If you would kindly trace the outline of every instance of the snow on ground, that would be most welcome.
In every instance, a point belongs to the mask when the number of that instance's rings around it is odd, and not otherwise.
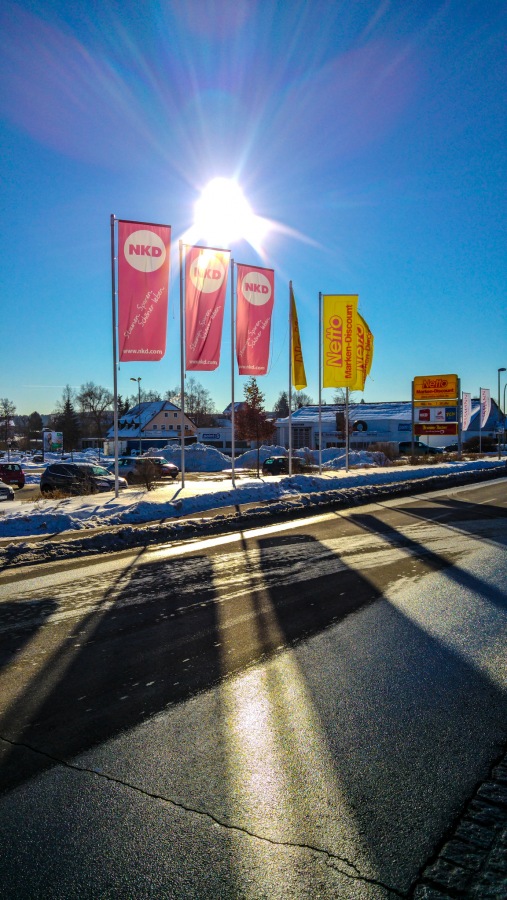
[[[213,509],[268,501],[289,502],[304,495],[369,485],[374,493],[375,486],[433,476],[473,470],[483,471],[498,466],[496,459],[484,459],[472,462],[440,462],[425,466],[389,467],[384,455],[362,452],[349,454],[349,466],[360,466],[345,472],[345,451],[335,449],[322,451],[326,470],[319,474],[256,478],[255,472],[244,470],[256,466],[257,451],[249,451],[236,459],[237,474],[234,485],[230,476],[231,460],[216,450],[193,444],[185,453],[185,472],[211,473],[209,478],[186,479],[183,489],[180,482],[173,482],[150,491],[140,487],[122,491],[117,498],[111,493],[55,500],[43,498],[30,502],[4,502],[0,507],[0,539],[46,535],[113,525],[135,525],[172,520]],[[41,477],[32,471],[38,467],[19,456],[29,483],[36,483]],[[282,447],[261,447],[261,461],[269,455],[283,455],[287,452]],[[89,451],[85,454],[74,454],[74,459],[86,459],[108,465],[112,463],[111,459],[99,459]],[[318,453],[300,450],[298,455],[318,463]],[[178,453],[164,449],[163,455],[179,464]],[[219,481],[212,473],[228,471]],[[47,454],[46,464],[54,460]]]

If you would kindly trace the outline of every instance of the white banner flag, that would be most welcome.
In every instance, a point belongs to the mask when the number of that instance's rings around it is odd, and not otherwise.
[[[490,413],[491,405],[490,390],[481,388],[480,391],[480,399],[481,411],[480,428],[482,429],[486,423]]]
[[[462,392],[462,430],[464,431],[468,430],[471,419],[472,409],[472,405],[471,401],[472,397],[471,393]]]

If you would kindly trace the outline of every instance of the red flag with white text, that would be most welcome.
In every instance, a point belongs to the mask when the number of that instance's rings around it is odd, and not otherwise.
[[[237,264],[236,352],[239,370],[239,374],[252,376],[265,375],[268,369],[270,346],[271,320],[274,301],[274,270]]]
[[[118,337],[120,361],[159,361],[164,356],[166,344],[171,226],[119,220],[118,225]]]
[[[480,428],[482,429],[485,425],[490,414],[491,408],[491,398],[489,389],[480,388],[480,406],[481,410],[480,419]]]
[[[196,247],[187,248],[185,260],[185,369],[190,370],[211,371],[219,366],[222,332],[230,254],[229,250],[218,250]]]
[[[470,423],[472,415],[472,396],[470,392],[462,392],[462,430],[464,431],[468,430]]]

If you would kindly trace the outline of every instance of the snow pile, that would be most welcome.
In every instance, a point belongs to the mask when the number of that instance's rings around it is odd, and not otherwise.
[[[253,469],[257,467],[258,452],[260,465],[270,456],[288,456],[288,451],[283,446],[266,446],[262,445],[259,450],[255,449],[247,451],[236,458],[235,465],[239,468],[249,468]]]
[[[248,504],[276,503],[275,511],[290,510],[296,500],[307,505],[330,501],[346,488],[349,495],[355,490],[363,497],[365,489],[370,492],[374,500],[376,486],[467,472],[505,471],[505,463],[491,459],[472,462],[454,462],[415,467],[360,469],[332,474],[295,475],[291,478],[271,476],[263,480],[251,475],[238,477],[235,486],[229,477],[223,480],[196,480],[186,482],[184,488],[176,481],[149,492],[142,488],[122,491],[117,499],[111,493],[58,500],[42,499],[32,502],[3,502],[0,509],[0,538],[21,537],[55,534],[71,530],[93,529],[99,526],[134,525],[162,522],[231,506],[234,512]]]
[[[185,448],[185,470],[188,472],[218,472],[231,467],[231,459],[215,448],[200,443],[196,443]],[[181,447],[177,445],[162,448],[159,452],[166,460],[175,464],[180,468],[181,462]]]
[[[349,451],[349,466],[369,466],[388,467],[390,462],[383,452],[377,451],[372,452],[364,451]],[[337,456],[335,456],[326,463],[327,467],[332,469],[345,468],[346,464],[346,454],[344,450]]]

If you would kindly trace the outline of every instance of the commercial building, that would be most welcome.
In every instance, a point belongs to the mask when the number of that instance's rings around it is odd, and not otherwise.
[[[410,401],[395,402],[361,403],[349,406],[350,447],[357,450],[364,449],[375,443],[397,443],[412,439],[412,405]],[[292,414],[292,445],[294,449],[302,448],[319,449],[319,407],[315,405],[300,408]],[[321,406],[322,449],[345,445],[345,417],[343,404],[338,405],[330,404]],[[472,400],[472,415],[469,427],[463,434],[464,441],[478,436],[495,438],[497,430],[502,421],[502,416],[498,416],[498,407],[492,399],[491,411],[483,429],[480,429],[480,400]],[[277,420],[277,444],[289,447],[289,417]],[[442,434],[421,438],[431,446],[443,446],[456,442],[457,436]]]

